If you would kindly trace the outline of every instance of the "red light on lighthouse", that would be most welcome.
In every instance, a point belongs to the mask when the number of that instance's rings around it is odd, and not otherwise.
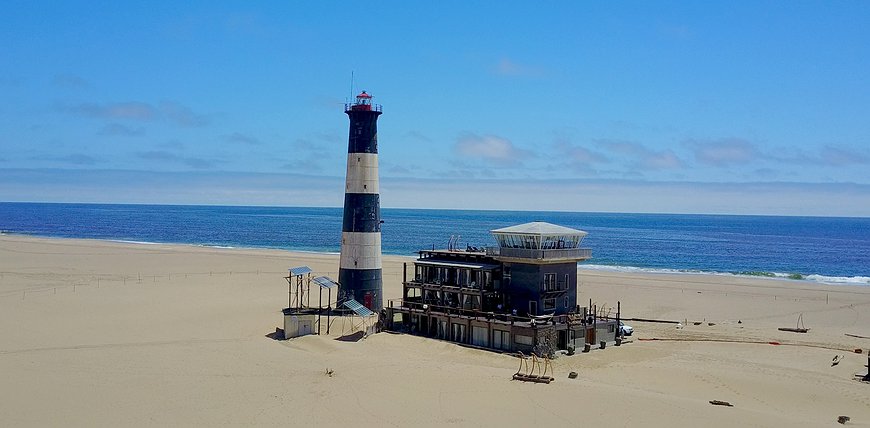
[[[355,103],[347,105],[345,111],[380,111],[380,105],[373,105],[371,102],[372,96],[365,91],[363,91],[355,97],[356,99]]]

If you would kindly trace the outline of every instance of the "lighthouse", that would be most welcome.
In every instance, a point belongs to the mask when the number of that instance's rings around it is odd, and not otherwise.
[[[382,307],[382,269],[381,246],[381,224],[379,198],[377,131],[377,121],[381,113],[381,106],[373,104],[371,95],[363,91],[356,97],[355,102],[345,105],[345,113],[350,117],[347,166],[340,259],[339,282],[343,296],[347,299],[354,299],[373,311],[378,312]]]

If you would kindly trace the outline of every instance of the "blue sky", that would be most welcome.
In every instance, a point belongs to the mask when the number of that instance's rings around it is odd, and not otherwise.
[[[553,2],[544,6],[523,2],[277,2],[273,4],[214,2],[69,2],[7,2],[0,26],[0,201],[26,201],[341,206],[346,157],[347,119],[341,108],[351,94],[351,71],[356,91],[367,89],[385,109],[378,125],[383,207],[870,216],[870,10],[868,2]]]

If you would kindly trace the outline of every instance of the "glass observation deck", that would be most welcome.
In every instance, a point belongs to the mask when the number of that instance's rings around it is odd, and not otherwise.
[[[494,230],[491,231],[499,246],[486,248],[486,255],[500,258],[545,260],[583,260],[591,258],[591,249],[579,247],[587,232],[543,222],[533,222]]]

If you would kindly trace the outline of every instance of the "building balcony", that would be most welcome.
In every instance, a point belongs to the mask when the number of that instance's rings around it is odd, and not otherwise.
[[[540,260],[585,260],[592,257],[592,251],[588,248],[558,249],[541,249],[511,248],[486,247],[486,255],[491,257],[502,258]]]
[[[427,279],[420,277],[410,280],[405,283],[405,286],[453,290],[456,291],[477,292],[494,290],[494,283],[484,284],[478,284],[474,282],[467,284],[460,284],[450,281],[444,281],[436,279]]]

